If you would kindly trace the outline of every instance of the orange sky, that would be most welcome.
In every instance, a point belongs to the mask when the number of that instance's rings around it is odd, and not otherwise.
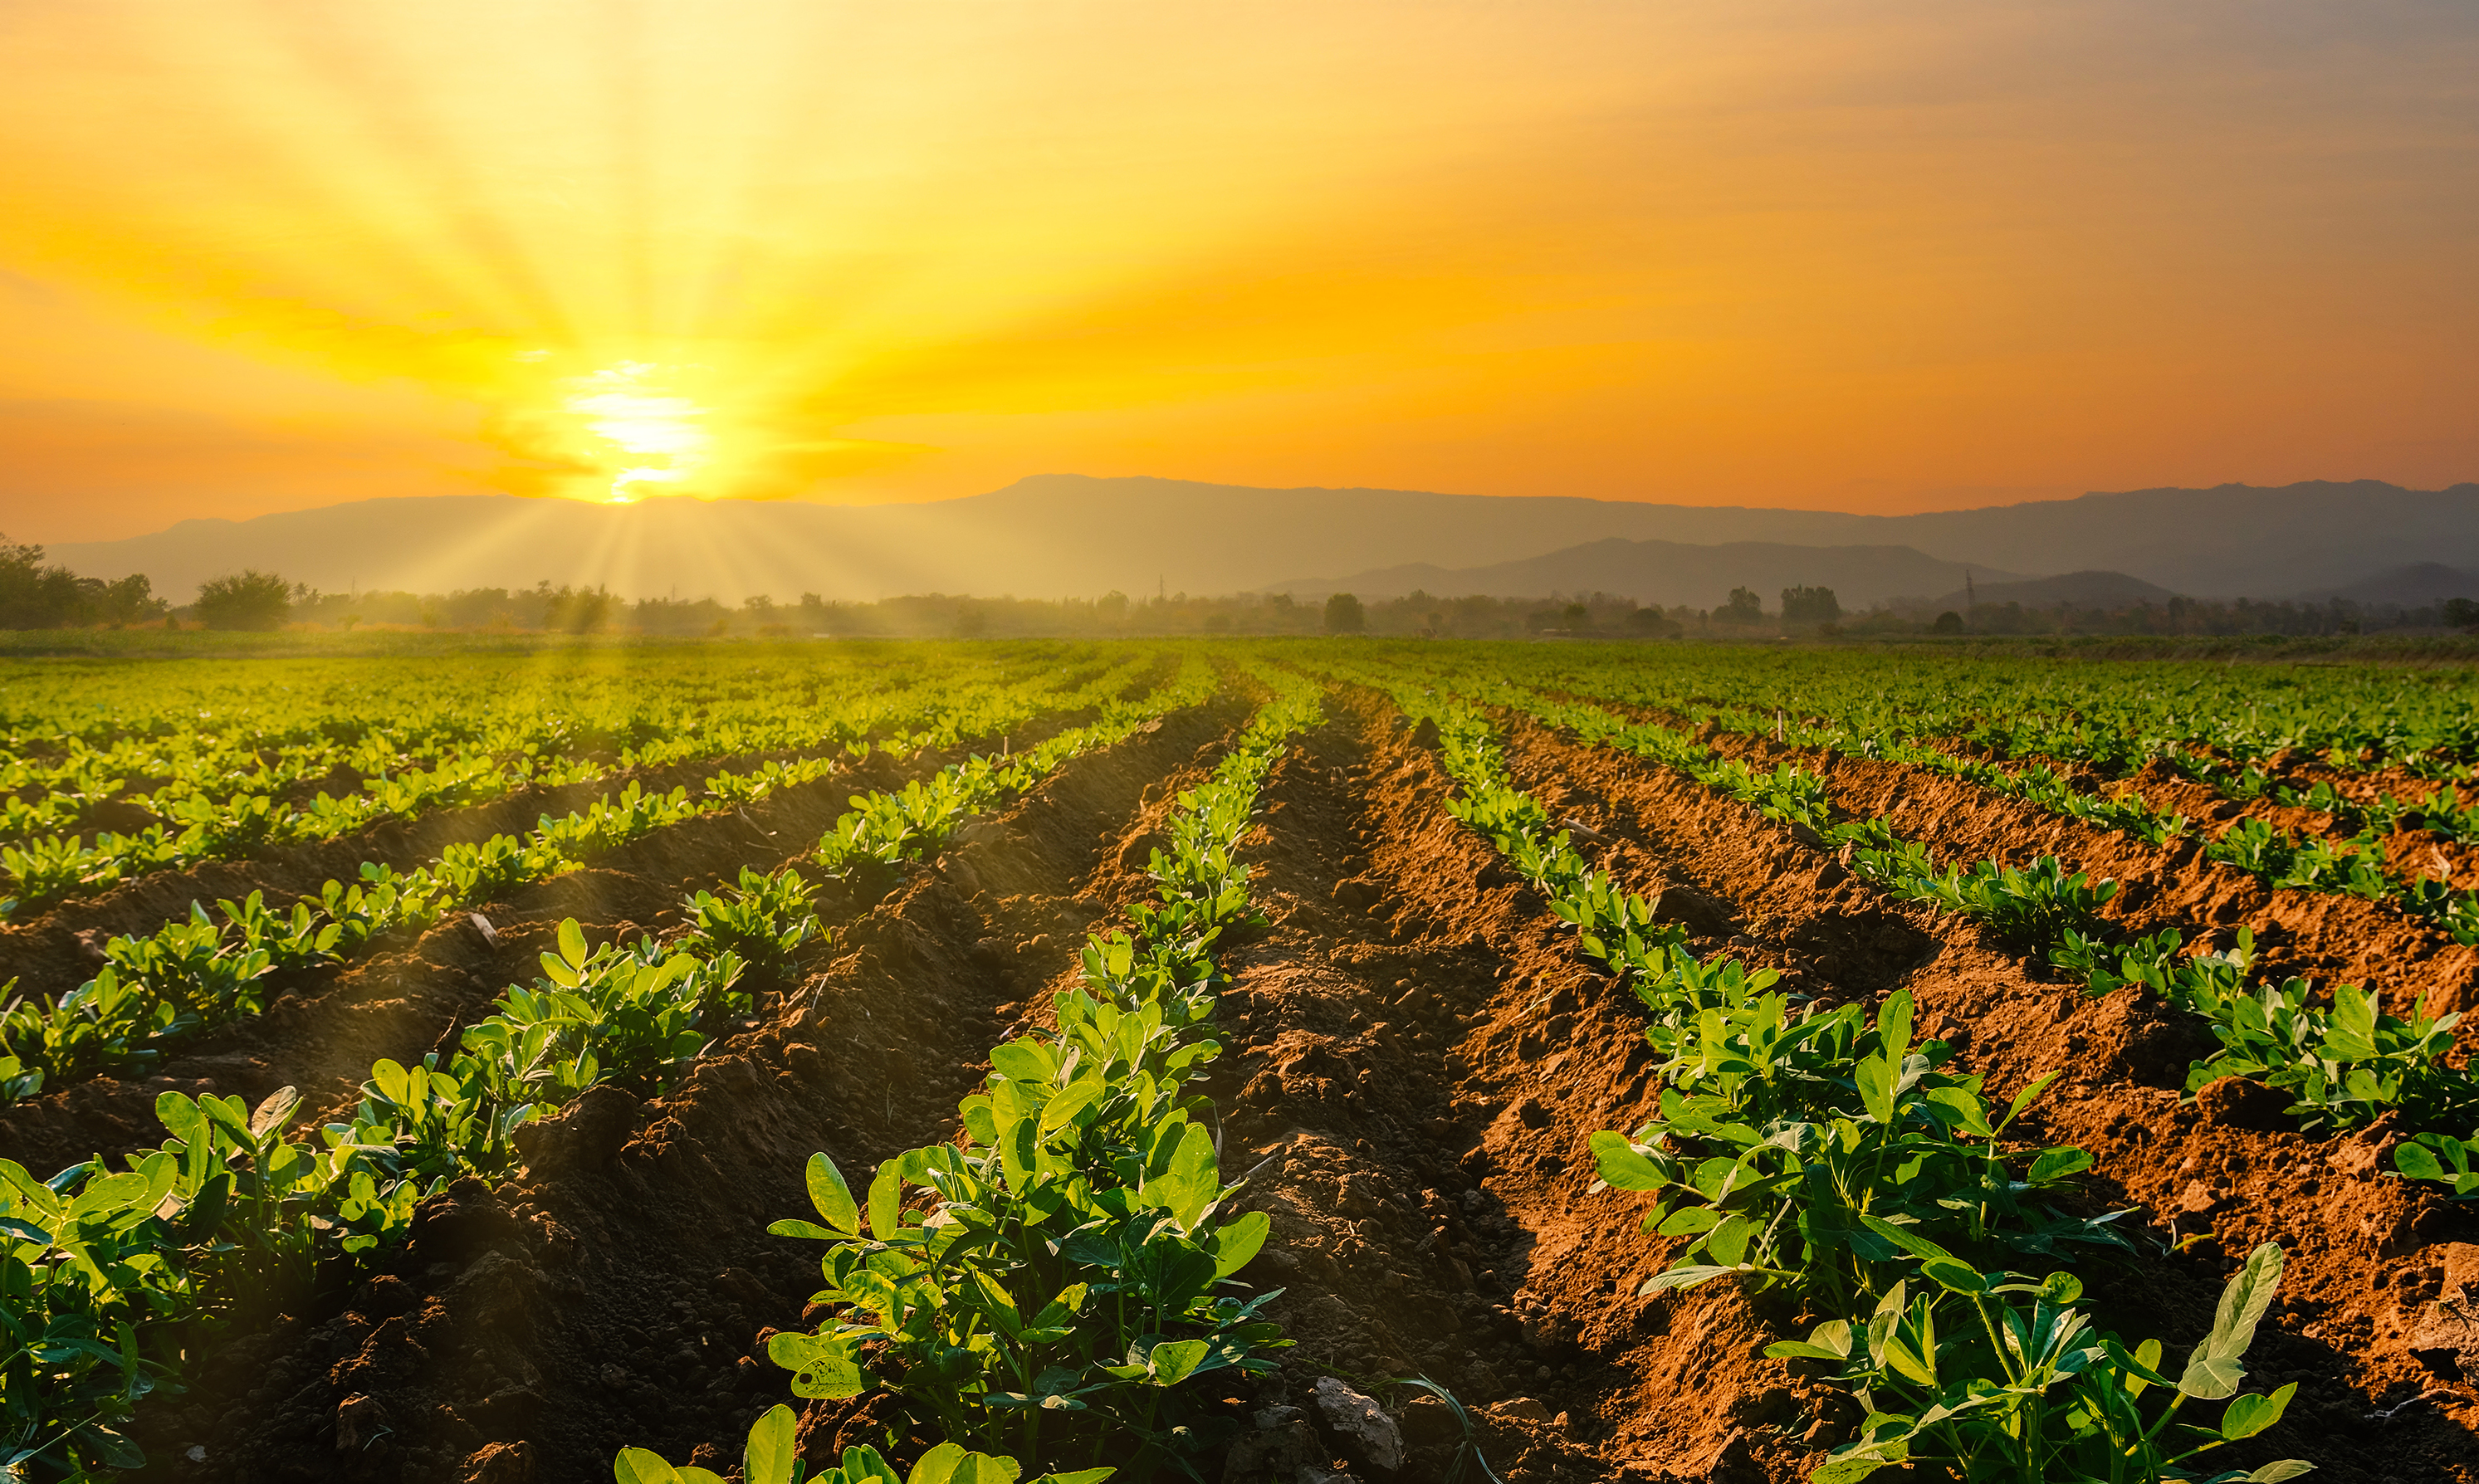
[[[1904,511],[2160,484],[2373,477],[2427,487],[2479,477],[2479,12],[2465,4],[1689,3],[1674,0],[841,5],[826,0],[14,0],[0,23],[0,529],[18,539],[81,540],[376,496],[487,491],[914,499],[976,493],[1040,471]]]

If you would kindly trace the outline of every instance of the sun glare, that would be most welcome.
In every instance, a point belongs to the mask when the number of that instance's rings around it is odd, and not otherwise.
[[[673,370],[651,362],[624,361],[571,380],[564,409],[579,422],[595,446],[596,461],[610,469],[608,502],[626,503],[643,495],[642,485],[676,485],[691,477],[705,461],[710,440],[703,422],[708,410],[677,391]]]

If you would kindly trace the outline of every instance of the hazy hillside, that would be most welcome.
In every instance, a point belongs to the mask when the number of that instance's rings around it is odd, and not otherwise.
[[[1470,594],[1527,597],[1601,592],[1634,599],[1639,603],[1710,608],[1724,603],[1734,586],[1756,590],[1769,609],[1777,606],[1779,590],[1794,585],[1830,586],[1845,608],[1858,608],[1900,596],[1939,591],[1964,580],[1964,566],[1932,558],[1907,547],[1791,545],[1751,542],[1700,545],[1612,538],[1521,560],[1457,569],[1419,563],[1361,573],[1338,581],[1306,579],[1274,585],[1306,600],[1346,589],[1367,600],[1394,598],[1418,590],[1440,596]],[[1972,569],[1973,578],[2013,576],[1983,569]]]
[[[2438,603],[2456,598],[2479,599],[2479,571],[2457,568],[2435,562],[2419,562],[2388,569],[2357,581],[2312,596],[2339,598],[2373,605],[2398,604],[2410,608]]]
[[[2428,493],[2372,483],[2145,491],[1940,514],[1897,517],[1361,490],[1267,490],[1148,478],[1099,479],[1065,474],[1033,477],[991,494],[928,504],[864,507],[660,500],[617,507],[488,496],[375,500],[235,522],[193,521],[128,541],[54,544],[52,557],[94,576],[148,573],[159,590],[184,600],[204,577],[253,564],[331,590],[353,586],[419,589],[601,582],[625,595],[871,599],[907,592],[1090,596],[1109,590],[1210,593],[1329,585],[1343,576],[1423,565],[1443,572],[1495,567],[1602,541],[1901,550],[1952,567],[2008,574],[2113,570],[2178,593],[2276,597],[2344,586],[2409,562],[2479,568],[2479,484]],[[1941,578],[1905,589],[1914,594],[1960,586]]]

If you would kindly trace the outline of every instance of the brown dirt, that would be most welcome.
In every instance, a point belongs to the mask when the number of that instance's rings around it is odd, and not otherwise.
[[[263,891],[268,904],[288,910],[297,899],[313,901],[331,879],[353,883],[364,861],[404,869],[433,860],[449,844],[476,843],[496,834],[522,834],[536,828],[542,814],[566,815],[636,781],[657,795],[682,785],[694,794],[717,772],[747,772],[772,760],[787,761],[825,755],[820,750],[740,755],[616,772],[588,782],[524,789],[485,805],[441,810],[331,840],[271,848],[264,857],[155,872],[0,930],[0,961],[16,984],[12,992],[50,1001],[94,976],[101,944],[114,936],[146,934],[188,914],[193,902],[241,901],[253,891]]]
[[[1420,1371],[1472,1404],[1488,1457],[1508,1484],[1607,1479],[1790,1484],[1855,1420],[1849,1402],[1758,1352],[1799,1318],[1729,1286],[1638,1298],[1670,1251],[1639,1231],[1640,1196],[1590,1190],[1589,1134],[1640,1123],[1658,1093],[1633,996],[1586,968],[1564,927],[1444,806],[1450,784],[1382,702],[1351,695],[1269,777],[1263,823],[1244,846],[1271,928],[1223,954],[1237,984],[1219,1011],[1231,1046],[1210,1087],[1226,1119],[1225,1167],[1274,1218],[1275,1239],[1245,1277],[1286,1291],[1275,1311],[1299,1344],[1251,1405],[1299,1404],[1321,1374],[1364,1386]],[[625,1443],[728,1469],[746,1420],[786,1394],[762,1339],[796,1322],[816,1281],[814,1247],[763,1235],[768,1220],[803,1213],[802,1161],[825,1147],[850,1171],[948,1131],[992,1043],[1046,1018],[1043,989],[1070,983],[1080,935],[1145,887],[1141,863],[1174,790],[1211,762],[1238,716],[1176,717],[1158,733],[1075,763],[851,923],[796,1007],[726,1043],[683,1088],[650,1105],[597,1092],[530,1140],[525,1177],[433,1203],[408,1247],[301,1319],[218,1347],[192,1395],[165,1399],[144,1423],[157,1476],[188,1479],[595,1480]],[[2069,1074],[2046,1101],[2046,1136],[2095,1151],[2094,1204],[2144,1204],[2153,1240],[2137,1259],[2085,1268],[2104,1321],[2181,1349],[2203,1333],[2233,1256],[2270,1237],[2290,1247],[2290,1277],[2254,1353],[2256,1386],[2302,1383],[2292,1418],[2247,1462],[2298,1453],[2340,1484],[2479,1484],[2479,1402],[2433,1300],[2479,1275],[2474,1215],[2375,1176],[2382,1133],[2338,1142],[2269,1131],[2243,1098],[2184,1108],[2172,1088],[2194,1051],[2192,1033],[2121,997],[2098,1003],[2040,979],[1976,930],[1885,899],[1768,820],[1674,774],[1517,725],[1509,733],[1519,781],[1606,836],[1597,862],[1691,927],[1698,947],[1784,970],[1789,986],[1831,1003],[1910,988],[1924,1019],[2003,1093],[2055,1065]],[[1414,1452],[1399,1480],[1442,1478],[1456,1432],[1434,1402],[1402,1409]],[[813,1460],[865,1417],[820,1405],[804,1421]],[[2406,993],[2462,967],[2392,965]],[[2343,952],[2339,929],[2300,954]]]
[[[1756,1355],[1762,1330],[1741,1295],[1722,1289],[1669,1301],[1637,1299],[1634,1288],[1659,1266],[1625,1200],[1589,1194],[1588,1134],[1640,1116],[1650,1094],[1633,999],[1581,970],[1557,922],[1443,806],[1449,787],[1432,754],[1406,746],[1382,706],[1329,704],[1339,719],[1275,770],[1256,891],[1277,924],[1265,940],[1231,957],[1239,985],[1223,1011],[1238,1060],[1225,1068],[1227,1126],[1249,1151],[1228,1166],[1275,1160],[1248,1197],[1274,1215],[1275,1240],[1247,1276],[1289,1291],[1275,1311],[1297,1342],[1279,1392],[1298,1398],[1320,1373],[1369,1383],[1419,1371],[1476,1408],[1487,1457],[1510,1484],[1564,1479],[1788,1476],[1781,1447],[1751,1429],[1796,1409],[1785,1370]],[[1414,1407],[1416,1454],[1403,1478],[1443,1477],[1454,1435],[1431,1407]]]
[[[637,1445],[718,1467],[756,1413],[786,1395],[786,1376],[763,1357],[766,1335],[796,1324],[818,1281],[815,1247],[765,1234],[769,1221],[806,1213],[802,1167],[819,1148],[856,1170],[946,1131],[1028,996],[1068,972],[1085,931],[1111,910],[1101,892],[1131,879],[1119,857],[1142,825],[1149,785],[1220,750],[1241,714],[1220,707],[1178,714],[1120,746],[1070,761],[1009,809],[969,829],[936,867],[915,871],[836,934],[833,959],[766,1023],[725,1041],[679,1089],[644,1105],[615,1089],[598,1089],[527,1139],[528,1170],[493,1192],[469,1184],[426,1205],[407,1245],[298,1319],[217,1344],[188,1396],[166,1399],[141,1420],[157,1478],[269,1480],[605,1479],[618,1447]]]
[[[1946,862],[1996,859],[2020,866],[2042,855],[2056,856],[2072,868],[2123,883],[2106,913],[2134,931],[2218,929],[2224,945],[2240,925],[2254,929],[2262,972],[2357,984],[2384,991],[2388,1008],[2401,1013],[2416,1002],[2430,1013],[2479,1009],[2479,948],[2455,945],[2446,934],[2389,907],[2335,893],[2273,889],[2243,870],[2201,857],[2199,842],[2188,838],[2162,849],[1925,769],[1725,733],[1711,741],[1716,750],[1766,767],[1788,760],[1823,778],[1836,809],[1851,817],[1883,816],[1898,832],[1928,844]]]
[[[2124,994],[2095,1003],[2070,987],[2042,983],[1975,929],[1887,901],[1751,811],[1676,774],[1517,726],[1515,756],[1521,780],[1623,843],[1610,849],[1621,861],[1647,847],[1701,867],[1685,883],[1747,908],[1741,956],[1788,969],[1790,985],[1831,999],[1877,987],[1878,971],[1854,972],[1854,946],[1880,942],[1886,924],[1902,924],[1935,951],[1903,980],[1921,1005],[1924,1031],[1946,1036],[2001,1095],[2054,1067],[2066,1073],[2044,1100],[2045,1137],[2089,1149],[2100,1161],[2095,1196],[2145,1208],[2149,1242],[2139,1261],[2091,1273],[2090,1296],[2106,1321],[2130,1334],[2160,1334],[2175,1356],[2208,1328],[2219,1287],[2238,1257],[2260,1241],[2279,1240],[2291,1256],[2281,1303],[2251,1359],[2257,1387],[2300,1381],[2302,1396],[2267,1451],[2310,1457],[2335,1480],[2479,1479],[2479,1396],[2450,1346],[2438,1346],[2432,1300],[2464,1275],[2479,1287],[2479,1214],[2377,1173],[2390,1139],[2380,1128],[2344,1141],[2252,1128],[2246,1107],[2183,1105],[2175,1089],[2197,1049],[2194,1030]],[[2432,997],[2467,983],[2467,965],[2451,957],[2392,966],[2391,985]],[[1859,780],[1885,783],[1882,767],[1855,768],[1847,760],[1832,772],[1838,798],[1876,805]],[[1929,832],[1942,848],[1970,826],[1960,800],[1911,806],[1959,828]],[[2206,1237],[2181,1256],[2161,1250],[2178,1238]],[[2387,1420],[2376,1414],[2424,1395]],[[1906,802],[1890,786],[1881,802]]]
[[[811,849],[856,793],[899,786],[967,755],[958,749],[896,759],[881,755],[730,813],[682,821],[611,853],[585,869],[517,888],[508,899],[479,908],[498,936],[495,945],[458,908],[408,945],[325,969],[278,976],[281,992],[264,1012],[186,1039],[147,1076],[86,1078],[0,1112],[0,1154],[43,1175],[96,1154],[115,1156],[158,1143],[166,1136],[152,1111],[161,1092],[237,1094],[252,1105],[286,1085],[305,1094],[304,1117],[315,1119],[352,1102],[373,1061],[385,1057],[410,1062],[428,1051],[450,1049],[466,1022],[484,1013],[507,984],[528,982],[564,918],[575,917],[600,940],[673,927],[683,896],[734,880],[743,864],[765,870]],[[1043,736],[1074,720],[1056,716],[1040,725]],[[835,892],[821,896],[821,912],[833,912]]]
[[[2018,864],[2032,855],[2077,853],[2069,864],[2105,857],[2124,866],[2087,866],[2098,876],[2141,871],[2170,884],[2157,923],[2236,924],[2239,915],[2255,913],[2260,946],[2309,926],[2340,941],[2360,940],[2361,950],[2325,956],[2326,967],[2291,971],[2366,983],[2406,950],[2423,954],[2454,949],[2450,936],[2395,908],[2326,892],[2272,889],[2242,870],[2202,857],[2203,840],[2191,837],[2162,849],[1926,768],[1776,742],[1765,736],[1699,725],[1681,713],[1577,695],[1576,700],[1691,731],[1718,752],[1766,765],[1789,760],[1811,772],[1875,780],[1846,806],[1856,816],[1871,813],[1856,798],[1900,800],[1921,820],[1942,821],[1948,806],[1967,808],[1981,829],[2010,829],[2026,839],[2054,837],[2060,845],[2000,857]],[[2260,818],[2280,831],[2338,841],[2348,836],[2328,815],[2265,800],[2236,801],[2154,761],[2129,780],[2155,807],[2182,812],[2213,838],[2241,817]],[[2396,831],[2384,839],[2390,873],[2405,880],[2424,874],[2458,888],[2479,887],[2479,850],[2440,839],[2424,831]],[[2345,776],[2285,759],[2275,770],[2277,779],[2305,788],[2317,779]],[[2479,1008],[2479,984],[2465,980],[2455,998],[2429,1006],[2430,1013]],[[2098,782],[2099,773],[2058,762],[2059,768]],[[2472,974],[2479,977],[2479,949],[2464,948]],[[2119,911],[2139,905],[2132,891],[2116,905]],[[2180,904],[2202,913],[2180,919],[2172,915]],[[2285,910],[2266,914],[2264,903],[2279,903]],[[2410,785],[2394,778],[2397,794]]]

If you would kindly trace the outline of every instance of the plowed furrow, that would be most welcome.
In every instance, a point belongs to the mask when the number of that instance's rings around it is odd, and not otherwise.
[[[721,1044],[684,1086],[648,1104],[609,1087],[590,1093],[528,1141],[528,1169],[495,1192],[465,1185],[425,1208],[406,1247],[305,1316],[225,1357],[149,1424],[149,1450],[168,1457],[206,1438],[203,1477],[242,1479],[590,1479],[607,1477],[616,1449],[631,1444],[721,1469],[750,1417],[788,1395],[788,1377],[764,1358],[765,1336],[797,1323],[818,1278],[814,1246],[766,1234],[769,1221],[808,1214],[801,1171],[815,1149],[856,1171],[952,1128],[957,1100],[980,1079],[987,1051],[1043,986],[1068,972],[1083,936],[1130,879],[1121,857],[1141,833],[1149,787],[1228,736],[1240,713],[1217,708],[1175,715],[1120,746],[1072,760],[837,933],[834,959],[769,1023]]]
[[[1630,866],[1636,850],[1682,866],[1733,912],[1696,947],[1716,948],[1726,930],[1740,958],[1785,968],[1789,985],[1830,999],[1906,985],[1920,1006],[1923,1031],[1945,1037],[2003,1095],[2053,1067],[2065,1073],[2043,1101],[2044,1138],[2090,1149],[2100,1163],[2095,1197],[2143,1208],[2143,1255],[2134,1262],[2082,1264],[2103,1319],[2130,1336],[2160,1336],[2175,1357],[2209,1330],[2220,1285],[2241,1256],[2262,1241],[2279,1241],[2291,1255],[2281,1299],[2250,1357],[2250,1388],[2300,1382],[2300,1397],[2263,1456],[2307,1456],[2335,1480],[2462,1480],[2478,1450],[2479,1394],[2423,1332],[2425,1309],[2452,1270],[2479,1272],[2474,1213],[2382,1174],[2383,1128],[2339,1140],[2277,1131],[2238,1105],[2181,1102],[2185,1067],[2211,1047],[2194,1029],[2119,996],[2095,1003],[2069,986],[2041,983],[1974,930],[1890,904],[1750,809],[1666,770],[1510,724],[1510,755],[1521,781],[1615,837],[1602,861],[1637,882],[1659,876]],[[2379,1412],[2423,1394],[2428,1399],[2383,1419]]]

